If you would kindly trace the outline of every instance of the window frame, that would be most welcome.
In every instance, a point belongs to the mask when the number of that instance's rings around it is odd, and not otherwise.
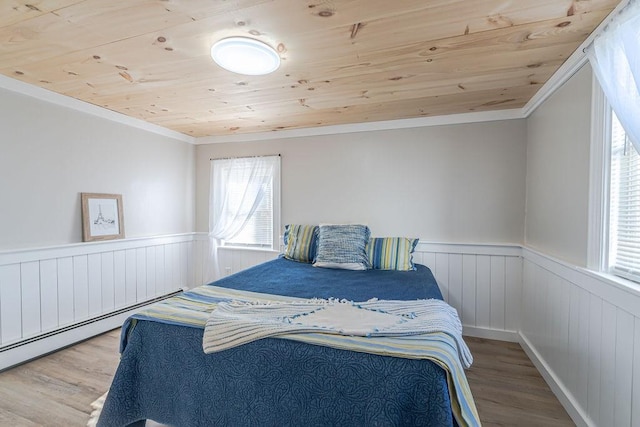
[[[594,73],[592,84],[591,140],[590,148],[589,205],[587,261],[587,269],[594,271],[609,278],[615,283],[636,289],[640,288],[640,282],[633,280],[621,275],[616,274],[609,269],[608,261],[609,255],[610,193],[612,133],[612,109]]]
[[[277,157],[277,161],[275,162],[272,187],[272,232],[271,245],[267,246],[250,244],[235,243],[221,239],[219,248],[239,250],[262,251],[279,251],[280,247],[281,204],[281,155],[277,155],[249,156],[247,157]]]
[[[591,141],[590,150],[589,198],[587,268],[600,272],[608,273],[606,263],[608,255],[609,192],[608,190],[610,173],[611,139],[611,107],[607,101],[603,91],[598,82],[594,73],[592,79]]]

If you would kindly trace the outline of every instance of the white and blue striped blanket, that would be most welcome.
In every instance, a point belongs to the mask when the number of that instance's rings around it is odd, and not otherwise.
[[[271,336],[340,349],[402,358],[431,360],[446,371],[453,415],[460,426],[476,426],[481,424],[464,371],[473,360],[461,336],[461,327],[455,310],[442,301],[426,300],[419,301],[438,301],[415,306],[413,301],[397,301],[397,307],[390,307],[385,300],[373,300],[362,304],[356,311],[366,311],[390,317],[383,320],[378,316],[366,328],[354,328],[354,323],[346,321],[347,335],[339,335],[340,326],[336,324],[327,330],[327,326],[307,321],[303,328],[317,328],[311,332],[298,333],[302,328]],[[220,329],[221,323],[216,324],[216,318],[224,318],[225,323],[230,316],[219,316],[224,313],[233,313],[238,307],[251,312],[258,307],[269,307],[280,310],[290,310],[286,317],[293,318],[291,325],[295,323],[296,315],[286,305],[304,306],[297,311],[300,317],[307,317],[311,305],[331,315],[336,313],[327,310],[327,306],[340,304],[351,305],[351,303],[332,300],[305,300],[300,298],[244,291],[212,286],[203,286],[153,305],[132,316],[136,319],[146,319],[167,323],[200,328],[204,327],[203,346],[206,352],[211,352],[218,344],[217,334],[227,328],[224,346],[236,344],[232,323]],[[417,324],[431,316],[438,325],[429,327],[425,322],[414,335],[408,329],[404,330],[408,324]],[[448,314],[438,319],[435,308],[440,308]],[[379,336],[388,328],[395,330],[396,334],[390,333],[386,336]],[[376,324],[385,326],[375,332]],[[271,326],[277,316],[271,315]],[[409,310],[402,309],[402,305],[413,308]],[[249,327],[249,337],[254,333]],[[235,325],[243,329],[247,325]],[[307,311],[307,316],[299,313]],[[328,334],[329,329],[336,329]],[[326,329],[319,332],[318,328]]]
[[[318,333],[369,338],[414,336],[436,333],[443,333],[452,337],[456,344],[458,356],[464,368],[469,368],[474,360],[462,337],[462,327],[456,310],[444,301],[434,299],[405,301],[372,299],[365,302],[356,302],[332,299],[298,299],[290,301],[275,300],[246,302],[237,300],[219,303],[212,312],[206,324],[203,340],[203,348],[206,354],[235,347],[262,338],[283,336],[287,339],[289,334]],[[369,344],[380,340],[361,340],[368,344],[361,350],[377,354],[381,352]]]

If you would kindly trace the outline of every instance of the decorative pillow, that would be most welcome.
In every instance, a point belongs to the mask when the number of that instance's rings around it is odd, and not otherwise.
[[[290,224],[285,226],[284,239],[285,249],[284,254],[284,258],[300,262],[309,263],[314,261],[316,257],[317,246],[318,226],[306,225]]]
[[[365,270],[369,268],[369,263],[366,251],[366,245],[370,236],[370,231],[367,226],[358,224],[336,225],[321,224],[319,227],[317,257],[314,266],[319,267],[344,269],[355,270]]]
[[[368,243],[366,249],[367,255],[372,269],[405,271],[416,270],[412,255],[419,239],[411,239],[402,237],[394,238],[387,237],[385,238],[371,238]]]

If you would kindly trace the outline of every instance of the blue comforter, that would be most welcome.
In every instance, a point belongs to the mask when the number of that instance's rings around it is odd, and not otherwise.
[[[122,328],[126,338],[122,357],[99,421],[98,426],[144,425],[145,418],[176,426],[289,426],[372,425],[393,426],[404,425],[443,426],[454,425],[445,372],[432,362],[366,354],[275,338],[268,338],[214,354],[205,354],[202,349],[202,329],[138,319],[133,328]],[[370,298],[391,299],[442,298],[430,270],[422,265],[414,272],[376,271],[345,271],[320,269],[282,259],[278,259],[215,282],[216,286],[300,297],[339,298],[366,300]]]
[[[309,264],[292,261],[282,258],[278,258],[216,281],[216,286],[249,291],[307,298],[342,298],[355,301],[365,301],[372,298],[403,300],[435,298],[442,300],[442,295],[430,269],[423,265],[416,265],[417,271],[370,270],[354,271],[313,267]]]

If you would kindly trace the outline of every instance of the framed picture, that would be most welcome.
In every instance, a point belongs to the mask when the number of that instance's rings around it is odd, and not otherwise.
[[[123,215],[122,196],[118,194],[81,193],[81,197],[83,228],[83,241],[91,241],[106,240],[124,238],[124,230]]]

